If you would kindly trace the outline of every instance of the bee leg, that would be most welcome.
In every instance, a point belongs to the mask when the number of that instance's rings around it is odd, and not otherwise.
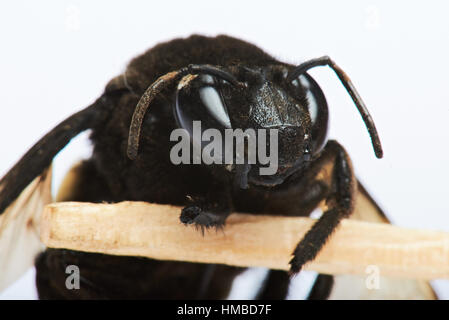
[[[180,220],[184,225],[192,224],[204,233],[204,229],[213,228],[219,229],[223,227],[226,219],[231,212],[232,208],[232,201],[230,189],[225,184],[221,184],[217,183],[217,184],[212,185],[206,193],[200,196],[192,196],[192,203],[183,208],[180,216]]]
[[[191,205],[192,206],[187,206],[182,210],[180,218],[181,222],[185,224],[192,224],[196,227],[201,229],[204,234],[204,229],[213,228],[219,229],[224,226],[225,220],[230,213],[230,210],[216,210],[208,208],[203,206]]]
[[[270,270],[259,291],[255,299],[258,300],[284,300],[288,297],[290,282],[290,278],[287,272],[279,270]],[[333,287],[334,281],[334,277],[331,275],[319,274],[316,279],[306,299],[309,300],[324,300],[329,297]]]
[[[304,264],[314,259],[326,242],[329,237],[335,230],[342,219],[350,215],[353,211],[357,183],[352,168],[351,162],[344,148],[335,141],[330,141],[326,147],[329,155],[334,157],[334,161],[331,180],[331,187],[329,195],[326,199],[326,203],[329,209],[323,213],[319,219],[306,234],[297,246],[293,253],[293,258],[290,262],[290,273],[294,274],[300,271]]]
[[[316,279],[311,290],[308,295],[307,300],[323,300],[328,299],[331,293],[334,283],[334,277],[331,275],[319,274]]]
[[[258,300],[284,300],[288,297],[290,282],[290,278],[287,272],[279,270],[270,270],[259,291],[255,299]],[[329,297],[333,287],[334,281],[334,277],[331,275],[319,274],[316,279],[306,299],[309,300],[324,300]]]
[[[258,300],[281,300],[286,299],[288,292],[290,281],[287,271],[275,270],[270,270],[259,291],[255,299]]]

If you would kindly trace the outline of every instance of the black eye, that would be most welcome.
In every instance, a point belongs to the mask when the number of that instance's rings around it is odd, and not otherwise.
[[[202,131],[211,128],[219,129],[231,128],[231,123],[227,109],[220,89],[225,83],[215,77],[208,75],[198,75],[180,82],[177,90],[175,108],[174,112],[179,126],[185,129],[192,135],[192,125],[193,121],[201,121],[201,127]]]
[[[301,95],[305,97],[305,98],[312,124],[311,135],[309,138],[311,142],[311,154],[315,154],[323,148],[326,141],[328,125],[328,106],[324,95],[321,89],[314,79],[307,74],[302,74],[292,81],[293,86],[299,90]]]
[[[208,84],[198,89],[201,102],[205,107],[208,113],[224,127],[231,128],[230,120],[227,109],[225,106],[221,92],[221,91],[212,85],[218,85],[217,79],[209,75],[201,76],[201,77],[204,82]]]
[[[231,123],[227,108],[222,95],[222,89],[230,85],[223,80],[210,75],[200,75],[196,76],[187,76],[179,83],[176,95],[176,100],[174,108],[175,117],[179,127],[185,129],[189,133],[193,147],[198,148],[205,149],[209,142],[215,140],[217,130],[219,131],[219,135],[224,136],[224,130],[231,127]],[[203,161],[219,163],[223,163],[224,148],[220,151],[204,152],[202,154]]]
[[[292,83],[295,88],[300,91],[299,95],[305,99],[307,103],[309,114],[313,125],[314,124],[315,124],[317,119],[318,113],[318,103],[315,96],[312,92],[310,86],[311,88],[310,82],[304,75],[300,75],[298,78],[293,80]]]

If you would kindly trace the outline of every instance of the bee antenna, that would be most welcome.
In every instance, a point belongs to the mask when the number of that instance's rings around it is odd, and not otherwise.
[[[236,78],[230,73],[217,66],[207,65],[190,65],[177,71],[170,72],[160,77],[147,88],[141,97],[137,105],[133,114],[129,130],[127,154],[131,160],[135,160],[137,157],[139,145],[142,123],[149,106],[153,99],[162,91],[174,83],[178,81],[184,76],[191,74],[207,74],[216,76],[221,78],[238,87],[245,87],[243,83],[238,82]]]
[[[377,158],[383,158],[383,152],[379,136],[373,120],[365,104],[347,74],[328,56],[324,56],[319,58],[309,60],[301,64],[289,73],[287,80],[292,81],[293,80],[310,69],[317,66],[329,66],[334,71],[349,94],[354,102],[367,128],[370,135],[374,151]]]
[[[175,72],[170,72],[160,77],[148,87],[144,93],[141,97],[137,105],[133,114],[130,126],[128,140],[128,144],[127,155],[131,160],[135,160],[137,156],[139,144],[140,136],[141,129],[144,117],[152,100],[164,89],[176,81],[180,79],[180,71],[173,71]]]

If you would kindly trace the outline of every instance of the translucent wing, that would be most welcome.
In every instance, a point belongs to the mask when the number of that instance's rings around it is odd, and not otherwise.
[[[37,254],[44,249],[39,237],[39,230],[41,213],[45,205],[52,202],[51,191],[51,169],[46,169],[41,175],[36,178],[23,190],[15,201],[9,205],[6,209],[0,216],[0,292],[6,288],[16,280],[29,268],[34,265],[34,260]],[[5,187],[0,184],[0,188]]]
[[[0,181],[0,291],[16,279],[33,264],[35,256],[43,247],[39,240],[39,223],[41,213],[45,204],[51,202],[51,174],[48,169],[57,153],[69,143],[71,139],[104,119],[108,105],[104,95],[86,108],[74,114],[56,126],[42,138],[30,149],[23,156],[6,174]]]

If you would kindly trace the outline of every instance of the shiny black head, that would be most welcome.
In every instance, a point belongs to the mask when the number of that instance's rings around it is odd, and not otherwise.
[[[382,151],[374,124],[363,102],[349,79],[339,67],[327,57],[309,61],[297,67],[282,65],[276,65],[261,67],[233,66],[226,68],[207,65],[193,65],[162,76],[148,88],[140,100],[133,117],[130,130],[128,154],[132,160],[137,154],[140,130],[143,117],[152,99],[161,91],[173,83],[177,83],[174,114],[180,128],[185,129],[197,149],[202,151],[202,160],[207,163],[218,163],[228,170],[234,173],[241,187],[246,188],[248,183],[263,186],[272,186],[280,184],[293,173],[304,168],[319,155],[325,143],[328,124],[328,108],[323,92],[313,78],[306,73],[308,69],[320,65],[328,65],[335,71],[354,101],[366,124],[371,136],[376,155],[381,158]],[[247,138],[242,149],[229,148],[227,133],[241,133]],[[219,146],[215,144],[212,153],[210,141],[216,142],[221,139]],[[273,170],[263,171],[268,166]]]
[[[261,163],[260,158],[256,156],[254,161],[250,161],[248,151],[250,142],[246,140],[244,162],[247,166],[249,183],[268,186],[280,184],[292,173],[306,166],[321,150],[324,145],[327,131],[328,111],[326,100],[317,83],[307,74],[300,75],[292,80],[288,80],[288,67],[278,65],[260,68],[232,67],[228,70],[242,86],[236,86],[218,76],[208,75],[187,75],[181,80],[176,94],[175,115],[179,126],[187,130],[192,138],[194,137],[193,122],[201,121],[201,134],[212,128],[220,130],[222,138],[226,136],[226,130],[240,129],[244,132],[254,129],[255,154],[259,156],[259,144],[264,144],[264,155],[269,155],[271,161],[275,161],[275,169],[267,174],[261,174],[260,168],[267,167],[267,163]],[[234,152],[233,159],[235,164],[236,149],[226,149],[222,144],[223,153]],[[269,139],[275,130],[277,135],[273,141]],[[217,158],[217,163],[225,163],[224,158]],[[201,141],[201,146],[206,147],[209,141]],[[237,171],[236,166],[226,166]]]

